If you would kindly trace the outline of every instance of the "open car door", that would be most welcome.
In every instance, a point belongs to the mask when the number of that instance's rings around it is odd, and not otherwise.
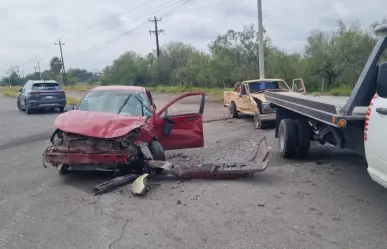
[[[172,101],[158,112],[156,115],[155,128],[155,132],[158,140],[165,150],[169,150],[193,148],[197,148],[204,147],[203,124],[203,116],[205,101],[205,92],[193,92],[184,94]],[[195,102],[188,100],[191,103],[179,106],[179,102],[183,102],[187,99],[193,99],[187,97],[193,97],[196,96]]]

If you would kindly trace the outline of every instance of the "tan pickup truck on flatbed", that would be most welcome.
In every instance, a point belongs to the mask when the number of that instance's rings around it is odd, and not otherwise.
[[[234,86],[234,91],[224,91],[224,106],[229,107],[230,115],[234,118],[238,118],[239,113],[254,116],[254,128],[259,129],[264,128],[267,122],[271,122],[275,120],[275,108],[272,108],[270,104],[266,99],[264,95],[264,91],[292,91],[293,88],[297,92],[301,91],[305,92],[304,84],[301,78],[293,80],[292,90],[283,79],[259,79],[237,82]],[[299,87],[299,83],[301,84],[301,88]]]

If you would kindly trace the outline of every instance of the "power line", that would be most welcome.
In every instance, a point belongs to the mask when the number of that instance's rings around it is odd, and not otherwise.
[[[62,46],[66,44],[64,43],[62,43],[60,39],[57,40],[60,42],[56,43],[55,44],[55,45],[59,45],[61,57],[61,62],[63,71],[62,75],[63,79],[63,84],[66,85],[66,73],[65,68],[63,55]]]
[[[83,31],[90,30],[94,26],[96,27],[101,25],[114,19],[116,19],[124,15],[142,7],[151,2],[156,0],[150,0],[146,2],[139,5],[120,14],[110,18],[105,19],[105,20],[98,23],[94,25],[90,26]],[[84,32],[79,32],[83,34],[81,35],[68,38],[69,39],[73,39],[84,36]]]
[[[133,33],[134,32],[147,25],[148,22],[147,21],[142,23],[137,27],[123,33],[124,34],[119,35],[101,43],[94,46],[84,51],[85,52],[87,52],[95,49],[109,44],[123,37]],[[182,7],[186,7],[198,1],[199,0],[182,0],[180,5],[173,8],[167,11],[163,14],[162,13],[162,17],[165,17],[174,14],[173,10],[174,11]]]
[[[109,31],[124,24],[129,21],[134,21],[149,15],[151,13],[159,11],[174,5],[179,2],[185,0],[171,0],[166,3],[160,5],[135,16],[126,20],[120,21],[119,23],[113,24],[100,30],[95,30],[84,34],[80,36],[77,37],[80,38],[81,38],[94,33],[99,32],[104,32]]]

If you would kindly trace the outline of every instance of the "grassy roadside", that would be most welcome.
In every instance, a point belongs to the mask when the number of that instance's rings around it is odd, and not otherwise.
[[[4,95],[5,96],[15,98],[19,97],[18,96],[18,91],[19,87],[13,87],[11,88],[7,88],[0,90],[0,93]],[[67,104],[70,105],[74,105],[78,104],[79,100],[79,99],[71,97],[66,97]]]
[[[172,93],[176,94],[195,91],[205,91],[210,100],[216,102],[223,102],[223,91],[232,91],[232,88],[204,88],[181,86],[166,86],[162,87],[158,86],[156,87],[147,87],[153,93]],[[315,92],[313,93],[321,95],[340,96],[348,96],[352,93],[352,89],[348,87],[340,87],[331,89],[327,92]],[[64,91],[86,91],[94,87],[98,86],[98,84],[77,84],[73,85],[64,87]],[[18,94],[19,85],[11,88],[3,88],[0,92],[1,93],[6,96],[16,98]],[[78,103],[79,99],[71,97],[67,97],[67,103],[70,105],[74,105]]]

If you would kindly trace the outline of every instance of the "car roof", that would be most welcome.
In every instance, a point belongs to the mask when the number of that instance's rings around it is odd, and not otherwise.
[[[115,85],[112,85],[108,86],[98,86],[92,89],[92,91],[130,91],[141,92],[145,92],[146,90],[146,88],[138,86],[133,86]]]
[[[247,83],[260,82],[267,81],[265,82],[270,81],[268,82],[273,81],[285,81],[282,79],[252,79],[254,80],[249,80],[243,81],[241,82]]]
[[[32,84],[39,83],[53,83],[60,84],[56,81],[54,80],[31,80],[30,82],[34,83]]]

